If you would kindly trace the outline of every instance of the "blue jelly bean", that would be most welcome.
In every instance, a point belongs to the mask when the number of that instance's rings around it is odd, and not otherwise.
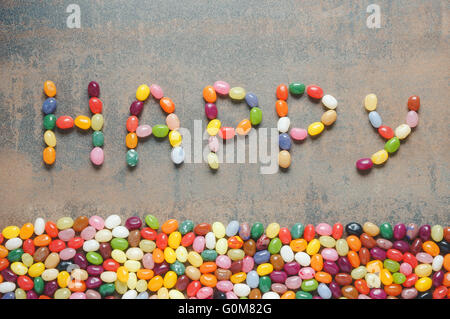
[[[50,114],[55,113],[57,105],[57,103],[56,99],[52,98],[48,98],[43,102],[42,109],[43,113],[47,115],[48,114]]]
[[[286,133],[283,133],[279,135],[279,148],[283,150],[290,150],[291,146],[291,140],[290,136]]]
[[[1,299],[15,299],[15,293],[13,292],[8,292],[4,294]]]
[[[235,220],[231,221],[230,221],[226,228],[226,235],[229,237],[233,236],[237,234],[239,230],[239,222]]]
[[[257,107],[258,105],[258,99],[256,95],[252,93],[247,93],[245,96],[246,103],[251,107]]]
[[[257,272],[258,271],[253,270],[249,272],[248,272],[246,277],[246,281],[247,285],[251,288],[257,288],[259,285],[259,276]]]
[[[137,299],[148,299],[149,297],[149,296],[148,292],[144,291],[144,292],[139,293],[136,298]]]
[[[332,297],[332,293],[328,286],[326,284],[322,283],[321,282],[318,286],[317,290],[320,297],[322,297],[324,299],[330,299]]]
[[[374,128],[379,128],[382,124],[382,119],[380,115],[375,111],[373,111],[369,113],[369,120],[371,124]]]
[[[253,257],[256,264],[260,264],[268,262],[270,259],[271,254],[270,253],[268,250],[260,250],[262,251],[257,251]]]

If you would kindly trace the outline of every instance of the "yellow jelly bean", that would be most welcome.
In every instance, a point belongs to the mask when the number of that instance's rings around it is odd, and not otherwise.
[[[211,169],[218,169],[219,167],[219,159],[215,152],[210,152],[207,157],[207,161]]]
[[[137,272],[141,267],[141,263],[139,261],[133,260],[127,260],[124,264],[124,265],[129,272]]]
[[[223,223],[219,222],[214,222],[212,225],[212,230],[216,238],[219,239],[225,237],[226,231],[226,229]]]
[[[149,96],[150,92],[150,88],[145,84],[143,84],[139,86],[136,91],[136,99],[140,101],[145,101]]]
[[[319,237],[319,241],[321,245],[327,248],[331,248],[335,247],[336,243],[336,241],[333,237],[329,236],[321,236]]]
[[[4,228],[2,232],[3,237],[7,239],[15,238],[15,237],[19,236],[20,232],[20,231],[19,227],[15,226],[9,226],[5,228]]]
[[[349,249],[349,247],[347,241],[344,239],[341,238],[336,241],[336,250],[340,256],[347,256]]]
[[[135,272],[131,272],[130,274],[129,272],[129,277],[127,281],[127,286],[130,290],[134,290],[136,288],[137,284],[137,276]]]
[[[58,229],[63,230],[67,229],[72,227],[74,223],[73,219],[70,217],[63,217],[59,219],[58,220],[56,225]]]
[[[26,293],[23,289],[19,288],[17,288],[14,293],[15,295],[15,299],[27,299],[26,294]]]
[[[59,273],[59,270],[55,269],[46,269],[41,275],[42,279],[45,281],[51,281],[56,279]]]
[[[380,231],[378,226],[375,224],[371,222],[365,222],[363,226],[363,231],[369,235],[370,236],[374,237],[378,235]]]
[[[312,136],[314,136],[320,134],[324,129],[324,124],[321,122],[314,122],[308,126],[308,134]]]
[[[56,290],[54,294],[54,299],[69,299],[71,292],[69,288],[60,288]]]
[[[26,253],[24,253],[23,255],[22,253],[21,259],[23,263],[26,267],[30,267],[33,263],[34,259],[33,258],[30,254]]]
[[[13,262],[10,266],[11,270],[16,274],[20,276],[20,275],[24,275],[27,274],[28,270],[28,266],[27,268],[22,262]]]
[[[142,279],[141,279],[137,281],[136,286],[136,290],[139,292],[143,292],[147,290],[147,281],[146,281]]]
[[[241,249],[231,249],[229,250],[228,250],[227,254],[230,259],[234,261],[243,259],[245,255],[244,251]]]
[[[280,225],[277,223],[272,223],[268,225],[266,229],[266,233],[267,237],[271,238],[271,239],[276,237],[278,234],[280,229]]]
[[[176,260],[176,254],[174,250],[170,247],[166,247],[164,250],[164,257],[166,261],[170,264],[174,263]]]
[[[200,267],[203,262],[201,255],[194,251],[192,251],[188,253],[188,261],[192,266],[196,267]]]
[[[44,263],[40,262],[36,263],[31,266],[30,267],[28,271],[29,276],[32,277],[37,277],[41,275],[44,271],[45,270],[45,266]]]
[[[320,241],[317,239],[312,239],[308,244],[306,249],[306,253],[311,256],[318,253],[320,249]]]
[[[356,280],[364,278],[367,273],[367,271],[366,267],[362,266],[358,266],[360,267],[354,268],[351,272],[351,277]]]
[[[222,255],[226,253],[228,248],[228,241],[224,238],[220,238],[216,243],[215,249],[219,255]]]
[[[373,163],[379,165],[387,161],[388,157],[388,153],[387,151],[383,149],[375,153],[371,156],[371,159]]]
[[[125,263],[127,259],[126,256],[125,252],[122,252],[124,251],[118,249],[114,249],[111,253],[111,257],[116,261],[119,263]]]
[[[126,267],[124,266],[120,266],[116,271],[117,275],[117,279],[122,282],[127,282],[129,277],[129,273]]]
[[[220,120],[216,119],[214,119],[210,121],[207,126],[207,131],[210,136],[216,136],[221,126],[221,124]]]
[[[381,261],[379,260],[371,260],[373,261],[369,261],[366,266],[368,272],[371,273],[379,273],[383,269],[383,265]]]
[[[46,130],[44,134],[44,141],[47,146],[51,147],[55,147],[56,145],[56,137],[53,131],[49,130]]]
[[[179,246],[175,251],[176,257],[177,260],[183,263],[187,261],[188,255],[187,249],[183,246]]]
[[[428,277],[424,277],[419,279],[418,279],[415,284],[415,288],[420,292],[422,292],[426,291],[430,289],[432,285],[432,280]]]
[[[94,131],[100,131],[103,127],[104,123],[104,119],[102,114],[96,113],[98,114],[94,114],[91,119],[91,126]]]
[[[164,287],[165,287],[169,289],[174,287],[177,281],[177,274],[173,271],[169,271],[165,274],[164,279]]]
[[[380,288],[381,286],[381,281],[379,276],[373,273],[367,273],[365,277],[365,279],[369,288]]]
[[[153,251],[156,247],[156,243],[153,241],[145,239],[142,239],[139,244],[139,249],[140,247],[142,251],[146,253],[153,252]]]
[[[58,274],[57,278],[57,282],[59,287],[63,288],[67,287],[71,279],[71,278],[70,274],[66,271],[62,271]]]
[[[393,277],[392,275],[388,269],[382,269],[380,273],[380,279],[383,284],[383,285],[388,286],[386,285],[391,285],[393,281]]]
[[[183,293],[178,290],[174,289],[170,289],[172,290],[169,290],[169,298],[172,299],[185,299],[185,297]]]
[[[164,280],[163,280],[162,276],[158,275],[159,276],[154,276],[153,279],[152,277],[148,283],[148,289],[153,292],[155,292],[159,290],[163,285]]]
[[[372,93],[373,94],[368,94],[365,98],[364,105],[366,110],[370,112],[375,110],[377,106],[377,97],[376,95]]]
[[[119,280],[116,280],[115,283],[115,288],[118,293],[123,295],[128,289],[127,284],[126,282],[123,282]]]
[[[180,245],[182,237],[181,233],[177,231],[175,231],[171,233],[168,238],[168,243],[169,247],[174,248],[172,249],[177,249]]]
[[[419,264],[419,265],[415,267],[414,272],[420,277],[427,277],[431,275],[432,271],[432,266],[429,264]]]
[[[246,273],[244,272],[239,272],[234,274],[230,277],[230,281],[235,284],[240,283],[246,280]]]
[[[91,120],[90,118],[86,116],[80,115],[75,118],[74,125],[83,130],[88,130],[91,126]]]
[[[411,128],[406,124],[401,124],[396,128],[394,132],[395,132],[395,136],[399,138],[401,140],[406,138],[411,132]]]
[[[257,268],[257,270],[256,270],[259,276],[264,276],[270,274],[273,270],[273,265],[270,263],[262,263],[264,264],[260,264]]]
[[[182,141],[182,137],[180,133],[176,130],[171,130],[169,134],[169,141],[172,146],[172,147],[176,147],[180,145],[181,145]]]
[[[230,89],[229,94],[230,98],[234,100],[242,100],[245,98],[246,92],[244,88],[240,87],[234,87]]]
[[[20,230],[20,238],[24,240],[29,238],[33,235],[34,231],[34,225],[31,223],[25,223]]]
[[[157,295],[158,299],[168,299],[169,297],[169,293],[167,288],[163,287],[158,290]]]

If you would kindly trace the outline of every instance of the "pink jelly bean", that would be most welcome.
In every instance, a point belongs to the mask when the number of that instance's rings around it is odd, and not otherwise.
[[[75,235],[75,231],[71,228],[67,229],[66,229],[59,232],[58,235],[59,239],[60,239],[66,242],[73,238]]]
[[[104,228],[104,219],[102,217],[95,215],[89,219],[89,224],[97,230],[100,230]]]
[[[82,292],[74,292],[76,293],[72,293],[69,299],[87,299],[86,296],[86,294]]]
[[[149,269],[153,269],[154,267],[154,262],[153,257],[151,253],[147,253],[143,255],[142,261],[144,268]]]
[[[139,125],[136,130],[136,135],[140,138],[144,138],[150,136],[152,133],[152,127],[149,125],[145,124],[143,125]]]
[[[305,267],[301,268],[298,274],[302,280],[310,279],[314,278],[315,272],[315,270],[313,268],[309,267]]]
[[[307,136],[307,132],[305,129],[301,128],[292,128],[289,133],[290,133],[291,138],[295,140],[304,140]]]
[[[424,252],[420,252],[416,254],[416,259],[421,263],[432,264],[433,260],[433,257],[429,254]]]
[[[206,299],[211,296],[213,295],[213,289],[210,287],[203,287],[199,289],[196,295],[197,298],[202,299]]]
[[[66,248],[59,252],[60,259],[63,260],[68,260],[72,259],[75,255],[76,254],[76,250],[72,248]]]
[[[251,271],[254,267],[254,261],[253,257],[249,256],[245,256],[243,260],[242,269],[243,272],[247,273]]]
[[[232,291],[234,286],[232,282],[228,280],[217,281],[216,288],[220,291],[225,292]]]
[[[90,157],[91,161],[93,164],[98,166],[103,164],[104,160],[104,154],[103,149],[99,147],[94,147],[96,148],[93,148],[90,154]]]
[[[321,253],[322,256],[324,260],[333,261],[334,261],[338,260],[339,256],[336,250],[332,248],[324,248]]]
[[[94,238],[95,234],[96,234],[96,230],[95,228],[91,226],[87,226],[87,227],[83,229],[80,235],[81,235],[82,239],[86,240],[90,240],[90,239]]]
[[[363,294],[359,294],[358,297],[358,299],[373,299],[368,296]]]
[[[199,236],[195,237],[195,238],[192,246],[194,250],[195,251],[199,253],[203,252],[203,251],[205,248],[205,237],[203,236]]]
[[[286,279],[285,284],[286,285],[288,289],[290,289],[294,290],[300,288],[300,287],[302,283],[302,279],[298,276],[291,276]]]
[[[324,236],[330,236],[332,233],[332,226],[326,223],[319,223],[316,227],[316,231],[319,235]]]
[[[237,295],[232,291],[230,291],[226,293],[226,298],[229,299],[239,299]]]
[[[164,96],[162,88],[158,85],[156,84],[152,84],[150,87],[150,91],[152,95],[154,98],[159,100],[160,99]]]
[[[412,266],[408,263],[405,262],[401,264],[400,267],[399,271],[406,276],[407,276],[411,274],[413,270]]]
[[[228,94],[230,90],[230,86],[227,82],[223,81],[216,81],[213,85],[213,87],[216,92],[217,93],[221,95],[226,95]]]
[[[231,265],[232,262],[230,258],[226,255],[219,255],[216,259],[216,261],[215,261],[218,267],[224,269],[229,269]]]
[[[412,128],[416,127],[418,125],[419,119],[417,112],[413,111],[409,111],[407,114],[406,119],[406,124]]]

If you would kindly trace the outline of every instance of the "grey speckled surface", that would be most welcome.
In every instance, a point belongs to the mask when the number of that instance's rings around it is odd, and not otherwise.
[[[65,216],[119,213],[124,216],[153,214],[161,218],[190,218],[197,222],[219,220],[276,221],[286,226],[296,222],[405,221],[449,224],[449,126],[448,122],[449,80],[449,4],[445,1],[381,1],[381,29],[367,29],[366,24],[368,1],[133,1],[5,1],[0,2],[0,226],[25,223],[39,216],[56,219]],[[170,145],[150,139],[138,147],[141,161],[137,169],[129,170],[125,162],[125,122],[137,85],[159,83],[176,104],[176,112],[185,128],[192,130],[196,119],[205,120],[201,89],[219,78],[257,93],[264,115],[262,127],[276,127],[275,89],[278,84],[298,80],[308,84],[317,83],[339,100],[338,119],[333,128],[314,141],[310,139],[292,149],[293,163],[288,172],[266,175],[259,174],[259,164],[223,164],[217,174],[212,174],[206,164],[185,164],[176,170],[169,158]],[[86,86],[91,79],[100,82],[105,117],[106,161],[101,169],[92,168],[88,156],[91,146],[90,135],[75,130],[69,134],[58,133],[57,160],[53,168],[46,169],[42,161],[42,84],[49,78],[58,86],[58,115],[89,114]],[[358,158],[368,156],[383,147],[383,141],[370,126],[362,102],[365,95],[372,92],[378,94],[378,109],[388,125],[395,127],[403,122],[407,113],[406,100],[412,94],[421,95],[420,125],[383,168],[375,169],[368,175],[359,175],[353,165]],[[292,122],[302,126],[320,118],[322,111],[307,99],[290,100]],[[222,100],[219,106],[223,122],[233,123],[247,115],[246,107]],[[65,8],[73,2],[81,6],[81,29],[67,29]],[[153,123],[163,121],[164,117],[155,101],[148,101],[142,121]]]

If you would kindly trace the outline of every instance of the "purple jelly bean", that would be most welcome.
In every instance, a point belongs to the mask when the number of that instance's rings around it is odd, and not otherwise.
[[[38,296],[36,292],[32,290],[28,290],[30,291],[27,291],[26,295],[27,297],[27,299],[38,299]]]
[[[92,276],[99,276],[104,270],[102,266],[100,265],[89,265],[86,270],[87,270],[88,274]]]
[[[334,262],[333,261],[329,261],[325,260],[323,264],[323,270],[333,276],[339,273],[339,269],[338,265]]]
[[[87,265],[88,267],[88,262],[86,256],[85,257],[84,253],[76,253],[74,257],[73,258],[73,262],[78,265],[81,269],[86,269]]]
[[[47,281],[49,282],[45,283],[44,290],[43,294],[49,297],[53,297],[54,294],[58,288],[59,288],[56,280],[51,280],[53,281]]]
[[[370,251],[371,256],[375,259],[384,260],[386,259],[386,252],[382,249],[378,247],[373,247]]]
[[[431,236],[431,226],[427,224],[428,225],[422,225],[419,229],[419,237],[420,237],[423,242],[424,240],[424,242],[429,240]]]
[[[399,241],[395,241],[393,245],[393,248],[399,250],[403,253],[408,252],[409,250],[409,244],[404,240],[397,240]]]
[[[130,107],[130,113],[131,115],[140,116],[138,115],[142,112],[144,105],[145,104],[141,101],[133,101]]]
[[[337,263],[341,272],[348,273],[350,273],[352,269],[351,263],[350,263],[349,259],[345,256],[341,256],[337,261]]]
[[[256,245],[256,249],[259,250],[263,250],[267,249],[271,239],[264,234],[257,240]]]
[[[211,120],[215,119],[216,118],[218,114],[218,110],[216,104],[214,103],[206,103],[205,106],[205,113],[208,119]]]
[[[91,81],[88,85],[88,95],[91,97],[98,97],[100,94],[100,87],[98,83],[94,81]]]
[[[167,262],[163,261],[165,262],[159,264],[155,264],[154,269],[153,268],[155,277],[156,276],[165,274],[168,271],[170,267]]]
[[[387,295],[385,291],[384,290],[379,288],[375,288],[370,291],[370,297],[373,299],[386,299]]]
[[[3,270],[2,269],[1,274],[6,282],[16,282],[18,277],[13,271],[7,268]]]
[[[129,230],[133,230],[138,229],[142,226],[142,222],[140,218],[136,216],[132,216],[134,217],[131,217],[126,220],[125,227]]]
[[[432,282],[434,287],[436,287],[441,286],[444,279],[445,272],[442,270],[439,271],[435,272],[432,277]]]
[[[341,289],[339,285],[334,281],[333,281],[329,284],[329,288],[332,293],[333,297],[337,299],[338,297],[339,299],[342,295]]]
[[[401,223],[395,225],[393,231],[393,235],[395,239],[400,240],[404,238],[406,234],[406,228],[405,224]]]
[[[275,270],[270,273],[270,277],[272,281],[272,282],[279,283],[283,283],[286,281],[287,277],[287,276],[286,272],[282,271],[275,271]]]
[[[298,263],[294,261],[292,262],[285,263],[284,267],[284,271],[289,275],[291,276],[293,275],[297,275],[300,269],[300,264],[298,264]]]
[[[85,280],[86,288],[90,289],[94,289],[99,288],[102,284],[102,280],[100,278],[96,277],[92,276],[94,277],[89,277],[86,281]]]

